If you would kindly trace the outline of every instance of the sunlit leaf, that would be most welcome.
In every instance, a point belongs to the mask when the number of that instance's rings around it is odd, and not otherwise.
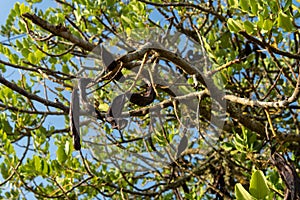
[[[28,61],[33,64],[36,64],[37,62],[37,60],[34,53],[30,52],[28,55]]]
[[[29,7],[24,4],[26,3],[22,3],[21,5],[20,3],[20,13],[21,15],[30,11],[30,8]]]
[[[259,1],[255,1],[251,0],[249,2],[251,10],[251,12],[255,15],[256,15],[258,11],[258,7]]]
[[[270,19],[266,19],[263,24],[263,30],[267,31],[267,32],[271,30],[273,26],[273,23]]]
[[[246,20],[244,23],[244,27],[246,31],[248,34],[252,34],[254,31],[254,26],[250,21]]]
[[[277,19],[278,23],[278,27],[282,28],[286,31],[288,32],[293,30],[294,28],[292,21],[292,19],[286,14],[282,12],[280,12]]]
[[[67,157],[67,155],[66,155],[64,146],[60,145],[57,150],[56,153],[58,162],[61,164],[62,164],[66,161]]]
[[[239,4],[242,9],[242,10],[247,11],[248,11],[249,7],[249,0],[239,0]]]
[[[258,170],[257,170],[252,174],[250,182],[250,186],[249,190],[250,192],[255,198],[260,199],[264,199],[270,192],[269,188],[268,188],[266,179],[262,171]]]
[[[238,3],[238,0],[228,0],[228,2],[231,8],[232,7],[237,7]]]
[[[34,156],[33,158],[34,162],[35,170],[39,172],[39,170],[40,172],[42,168],[41,167],[41,158],[40,160],[39,156]]]
[[[256,199],[252,197],[245,189],[240,183],[237,183],[235,186],[235,191],[236,199],[239,200],[253,200]]]
[[[227,22],[228,27],[230,31],[236,33],[243,29],[242,26],[242,24],[237,20],[235,20],[231,18],[229,18]]]
[[[66,73],[70,73],[68,72],[70,71],[68,66],[65,64],[63,65],[62,66],[62,72]]]

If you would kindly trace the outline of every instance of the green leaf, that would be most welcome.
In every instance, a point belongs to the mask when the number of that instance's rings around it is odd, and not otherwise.
[[[188,78],[187,83],[190,85],[192,85],[194,82],[193,78],[189,77],[191,78]]]
[[[103,111],[107,111],[109,109],[109,105],[106,103],[101,103],[98,107],[99,110]]]
[[[67,157],[66,152],[65,154],[65,149],[63,145],[60,145],[57,150],[56,153],[58,162],[61,164],[62,164],[66,161]]]
[[[273,25],[273,23],[270,19],[266,19],[263,24],[263,30],[267,31],[268,32],[272,29]]]
[[[254,200],[254,199],[245,189],[240,183],[237,183],[235,186],[235,191],[236,199],[239,200]]]
[[[0,69],[2,72],[3,73],[7,72],[6,71],[6,68],[4,64],[1,63],[0,65]]]
[[[246,20],[244,23],[244,27],[247,33],[249,34],[253,34],[254,32],[254,26],[250,21]]]
[[[8,170],[5,164],[3,163],[2,162],[0,168],[2,176],[4,179],[8,178],[9,174]]]
[[[15,11],[18,16],[20,15],[20,4],[18,1],[16,4],[15,2],[14,9]]]
[[[13,64],[18,64],[18,62],[19,58],[17,54],[11,54],[9,57],[10,62]]]
[[[292,31],[294,28],[292,21],[292,19],[286,14],[282,12],[280,12],[277,19],[278,23],[278,27],[279,27],[288,32]]]
[[[231,18],[229,18],[227,22],[228,27],[231,32],[238,33],[239,31],[243,29],[242,25],[239,20],[235,20]]]
[[[27,59],[30,53],[31,52],[27,49],[25,48],[21,50],[21,53],[23,57]]]
[[[222,145],[222,147],[225,151],[229,151],[233,149],[234,147],[234,145],[232,143],[226,142]]]
[[[39,172],[41,171],[41,161],[39,156],[34,156],[33,158],[34,162],[35,170]]]
[[[251,0],[249,1],[252,14],[256,15],[258,10],[258,3],[260,2]]]
[[[123,15],[122,14],[121,19],[128,24],[131,24],[132,22],[132,20],[127,17]]]
[[[16,46],[20,49],[24,48],[23,47],[23,44],[18,40],[16,40]]]
[[[292,0],[285,0],[285,5],[283,9],[284,12],[288,11],[290,7],[292,4]]]
[[[228,0],[228,1],[230,8],[235,7],[237,7],[238,3],[237,0]]]
[[[55,57],[51,57],[50,56],[49,61],[51,64],[56,64],[57,62],[57,58]]]
[[[20,31],[24,33],[26,32],[26,26],[24,21],[19,21],[18,24]]]
[[[62,72],[68,74],[70,72],[69,67],[65,64],[63,64],[62,67]]]
[[[21,3],[19,7],[20,9],[20,13],[21,15],[25,13],[30,11],[30,8],[23,3],[22,4]]]
[[[30,49],[28,48],[32,45],[30,44],[29,43],[29,39],[27,38],[23,38],[22,40],[23,48]]]
[[[62,167],[61,166],[58,162],[57,160],[52,160],[51,162],[51,166],[50,164],[51,168],[55,171],[57,171],[61,170]]]
[[[37,59],[39,61],[45,57],[45,55],[42,51],[38,50],[35,51],[35,56]]]
[[[26,0],[26,2],[34,3],[38,3],[42,1],[43,0]]]
[[[14,154],[15,153],[13,145],[9,142],[7,142],[4,147],[5,147],[7,153],[10,154]]]
[[[47,161],[45,161],[44,159],[40,161],[42,161],[42,173],[45,175],[50,174],[51,171],[49,170],[51,170],[49,164],[48,165]]]
[[[239,3],[239,4],[242,9],[242,10],[247,11],[248,11],[249,7],[249,0],[240,0]]]
[[[34,54],[35,53],[29,53],[28,56],[28,61],[33,64],[36,64],[37,62],[37,60]]]
[[[265,177],[262,171],[258,170],[256,170],[252,175],[250,182],[250,186],[249,190],[252,195],[258,199],[262,199],[266,197],[269,193],[270,191],[267,185],[267,182]]]
[[[64,91],[66,89],[62,87],[55,87],[56,90],[60,92]]]
[[[263,15],[259,14],[258,17],[258,22],[256,23],[258,28],[263,29],[264,19]]]
[[[277,1],[266,1],[266,2],[268,6],[268,7],[264,7],[264,10],[265,14],[269,16],[270,10],[272,10],[272,13],[278,13],[280,8],[280,6]],[[269,7],[269,9],[267,8]]]

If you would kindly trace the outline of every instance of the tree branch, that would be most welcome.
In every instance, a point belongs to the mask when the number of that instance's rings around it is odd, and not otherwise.
[[[265,43],[254,37],[248,34],[244,31],[240,31],[239,33],[249,40],[257,44],[263,48],[267,48],[269,49],[276,54],[277,54],[291,58],[298,59],[299,61],[300,57],[300,54],[293,54],[285,51],[279,50],[280,49],[274,47],[267,43]]]
[[[63,37],[64,38],[70,41],[76,45],[84,49],[84,50],[91,51],[97,46],[84,40],[73,35],[68,29],[68,28],[60,24],[55,26],[42,19],[36,15],[34,14],[26,13],[21,16],[30,20],[35,24],[57,36]]]
[[[14,83],[8,81],[0,75],[0,83],[1,83],[14,91],[15,91],[24,96],[32,100],[35,100],[45,105],[45,106],[49,106],[61,109],[62,110],[67,114],[69,111],[69,107],[66,106],[59,102],[53,102],[46,99],[42,98],[39,96],[28,92]]]

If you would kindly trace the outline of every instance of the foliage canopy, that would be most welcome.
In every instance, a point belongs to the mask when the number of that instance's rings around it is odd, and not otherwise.
[[[127,1],[55,0],[56,6],[43,9],[38,7],[45,2],[38,0],[26,0],[26,4],[17,2],[7,18],[6,24],[1,27],[1,35],[8,39],[0,43],[0,147],[1,197],[9,199],[21,199],[33,194],[37,199],[48,198],[85,199],[110,197],[114,199],[173,199],[253,199],[300,199],[300,148],[299,100],[300,88],[300,2],[289,0],[265,1],[238,0],[216,1],[156,1],[137,0]],[[78,124],[71,128],[76,104],[71,105],[71,95],[78,87],[81,98],[81,119],[90,115],[81,128],[81,151],[76,151],[73,146],[72,135]],[[90,78],[89,87],[81,86],[82,77]],[[141,158],[139,152],[147,152],[153,156]],[[167,158],[168,162],[156,162]],[[94,62],[92,68],[88,62]],[[189,42],[183,43],[187,37]],[[86,91],[92,94],[82,94]]]

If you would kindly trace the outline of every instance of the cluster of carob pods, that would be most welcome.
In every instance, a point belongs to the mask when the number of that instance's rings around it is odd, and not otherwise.
[[[128,92],[119,95],[114,98],[106,114],[105,115],[104,120],[98,109],[96,108],[88,102],[87,94],[86,90],[88,85],[94,80],[90,78],[80,78],[78,82],[78,86],[73,88],[71,99],[70,109],[69,113],[70,121],[70,131],[72,134],[73,139],[73,143],[75,150],[81,150],[80,137],[80,130],[79,126],[80,122],[80,103],[87,113],[96,112],[97,118],[101,119],[111,124],[112,128],[120,130],[126,127],[127,123],[127,120],[121,117],[123,109],[127,99],[132,103],[136,105],[141,107],[146,106],[153,102],[156,96],[154,89],[151,83],[147,80],[146,91],[135,93]],[[107,72],[113,71],[116,68],[117,64],[112,55],[103,47],[101,49],[101,56]],[[118,72],[114,79],[118,81],[123,77],[122,72]]]

